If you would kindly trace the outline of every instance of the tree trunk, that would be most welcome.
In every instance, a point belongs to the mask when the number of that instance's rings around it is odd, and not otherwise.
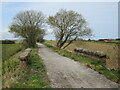
[[[65,46],[62,48],[64,49],[68,46],[74,41],[77,39],[77,36],[72,40]]]
[[[68,46],[74,41],[72,39],[67,45],[62,48],[64,49]]]

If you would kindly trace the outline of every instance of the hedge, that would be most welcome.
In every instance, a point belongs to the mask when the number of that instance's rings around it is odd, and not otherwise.
[[[15,41],[11,40],[1,40],[0,43],[5,44],[15,44]]]

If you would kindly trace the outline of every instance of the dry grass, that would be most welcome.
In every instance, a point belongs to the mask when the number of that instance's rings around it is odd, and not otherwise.
[[[107,56],[109,56],[109,59],[106,60],[106,64],[108,68],[114,68],[114,69],[118,68],[118,46],[114,44],[106,44],[94,42],[86,41],[74,41],[73,43],[66,48],[66,50],[71,51],[72,51],[76,48],[83,48],[91,50],[100,51],[104,51],[102,52],[106,53]],[[56,41],[45,41],[48,43],[53,44],[51,45],[56,45]]]

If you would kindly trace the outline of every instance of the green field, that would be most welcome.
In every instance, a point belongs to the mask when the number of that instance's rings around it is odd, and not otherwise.
[[[2,44],[2,61],[4,61],[8,59],[13,55],[18,52],[22,49],[22,44]]]

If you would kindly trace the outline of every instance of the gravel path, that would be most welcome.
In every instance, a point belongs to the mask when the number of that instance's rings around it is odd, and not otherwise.
[[[45,46],[41,44],[39,44],[39,54],[40,56],[43,60],[45,65],[48,72],[48,77],[50,78],[52,86],[55,88],[117,88],[118,86],[119,85],[107,79],[102,75],[101,75],[89,68],[85,66],[81,65],[77,62],[73,60],[66,57],[64,57],[60,55],[55,52],[54,52]]]

